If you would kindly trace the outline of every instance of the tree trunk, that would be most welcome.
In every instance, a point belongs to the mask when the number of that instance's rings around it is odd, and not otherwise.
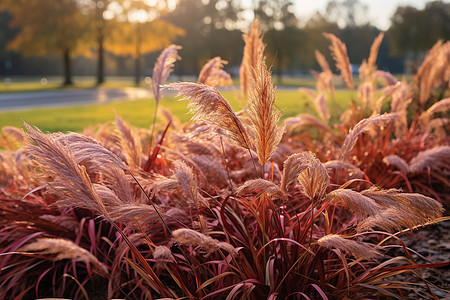
[[[142,38],[141,35],[141,30],[140,25],[138,22],[136,25],[136,36],[135,63],[135,85],[139,87],[140,82],[141,64],[141,52],[140,50]]]
[[[283,74],[282,66],[282,62],[281,51],[277,53],[277,59],[278,63],[277,72],[277,84],[280,85],[282,84],[282,72]]]
[[[71,69],[70,50],[67,48],[63,50],[63,59],[64,77],[64,84],[65,86],[73,84],[71,70]]]
[[[97,71],[97,85],[102,85],[100,84],[104,83],[104,37],[102,33],[100,32],[99,31],[98,40],[98,52]]]
[[[135,85],[138,86],[139,86],[140,82],[140,75],[141,71],[140,68],[140,63],[141,59],[140,55],[136,57],[135,58]]]

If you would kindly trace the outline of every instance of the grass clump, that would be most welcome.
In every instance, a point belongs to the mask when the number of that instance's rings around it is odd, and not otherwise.
[[[448,204],[445,192],[448,187],[448,141],[445,124],[435,127],[428,126],[444,112],[446,105],[432,106],[442,101],[432,93],[440,87],[432,85],[426,102],[422,93],[404,92],[422,88],[423,71],[414,83],[387,81],[381,90],[372,80],[378,79],[372,51],[358,87],[358,96],[336,123],[328,112],[334,93],[326,78],[331,72],[326,68],[315,90],[307,90],[317,114],[304,113],[282,120],[277,106],[282,108],[260,50],[256,67],[251,73],[244,67],[249,92],[241,99],[244,110],[238,112],[214,86],[222,82],[223,72],[202,72],[202,83],[175,83],[168,86],[179,92],[179,97],[189,101],[196,114],[193,122],[179,122],[175,116],[160,108],[163,118],[155,126],[155,137],[148,121],[144,129],[135,128],[116,115],[115,122],[89,128],[82,133],[46,133],[27,125],[27,134],[14,127],[3,128],[2,147],[9,149],[0,153],[0,250],[0,288],[3,298],[20,297],[70,297],[97,292],[96,297],[105,298],[286,299],[290,298],[327,299],[388,297],[407,298],[412,288],[429,298],[435,298],[440,288],[420,277],[420,269],[448,267],[450,262],[428,261],[402,243],[400,235],[408,230],[449,219],[441,216]],[[329,34],[339,69],[345,69],[346,47]],[[392,276],[406,272],[413,273],[423,283],[395,280]],[[418,118],[408,119],[408,108],[417,103]],[[380,114],[383,103],[392,98],[390,114]],[[249,36],[259,37],[257,26],[253,25]],[[344,73],[346,84],[352,83],[351,74]],[[449,50],[437,48],[430,55]]]

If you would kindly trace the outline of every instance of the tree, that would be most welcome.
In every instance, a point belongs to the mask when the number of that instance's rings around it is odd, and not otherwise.
[[[259,20],[261,29],[265,32],[264,40],[267,44],[267,50],[268,62],[273,62],[276,69],[278,82],[280,83],[282,79],[282,73],[286,70],[288,63],[294,59],[297,55],[301,48],[304,35],[304,31],[300,30],[298,26],[298,21],[293,11],[293,3],[289,0],[283,0],[279,1],[273,0],[260,0],[254,11],[255,17]]]
[[[357,0],[330,0],[327,5],[326,10],[327,16],[329,20],[338,24],[342,27],[354,27],[367,24],[365,16],[368,7]]]
[[[304,27],[304,30],[306,34],[305,44],[306,50],[304,56],[304,66],[306,69],[310,69],[318,65],[314,54],[315,50],[319,50],[321,53],[327,57],[328,61],[331,61],[331,57],[329,49],[329,41],[324,38],[323,33],[325,32],[334,34],[338,35],[339,31],[339,27],[336,23],[331,21],[320,13],[315,13],[308,21]]]
[[[239,30],[238,25],[242,20],[241,14],[242,9],[236,0],[210,0],[206,1],[190,0],[180,0],[175,9],[163,18],[184,29],[186,34],[176,39],[175,43],[184,47],[179,53],[183,59],[179,64],[183,73],[193,73],[197,74],[202,66],[212,57],[219,56],[227,60],[231,66],[239,64],[242,58],[242,49],[244,44],[241,37],[243,33]]]
[[[437,40],[442,39],[446,40],[450,39],[450,3],[445,3],[441,1],[434,1],[427,4],[423,10],[418,9],[410,6],[404,6],[398,7],[391,19],[391,25],[387,32],[389,40],[392,45],[393,54],[406,54],[411,51],[416,58],[418,53],[427,51],[435,44]]]
[[[107,17],[113,5],[118,5],[123,0],[77,0],[82,6],[84,13],[90,17],[91,21],[90,26],[91,24],[92,37],[93,41],[97,46],[97,67],[96,82],[98,86],[104,82],[104,67],[105,45],[105,41],[114,29],[115,21],[113,18]]]
[[[88,32],[88,18],[80,12],[77,2],[73,0],[24,0],[20,1],[12,0],[2,0],[0,8],[9,11],[13,16],[12,26],[16,26],[22,28],[19,34],[7,45],[8,49],[20,50],[24,55],[40,55],[57,52],[63,57],[64,76],[64,85],[68,85],[72,84],[71,64],[71,56],[86,49],[83,44],[83,40]]]
[[[170,44],[176,37],[184,34],[184,30],[166,21],[159,18],[162,10],[159,6],[153,6],[141,1],[134,1],[128,0],[121,3],[121,11],[115,16],[118,21],[117,25],[105,41],[105,47],[114,54],[121,55],[131,55],[135,61],[135,84],[139,86],[141,71],[141,61],[142,55],[162,49]],[[159,5],[163,2],[158,1]]]

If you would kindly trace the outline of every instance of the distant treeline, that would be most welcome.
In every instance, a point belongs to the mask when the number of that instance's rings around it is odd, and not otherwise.
[[[119,76],[135,75],[138,83],[139,76],[151,75],[151,67],[161,49],[171,43],[179,44],[184,48],[178,52],[183,59],[176,65],[175,74],[197,74],[202,65],[210,58],[219,56],[228,61],[226,68],[232,75],[237,75],[235,71],[241,62],[243,45],[242,32],[247,30],[251,21],[251,12],[257,18],[264,33],[264,40],[267,44],[266,54],[268,63],[272,65],[275,76],[304,74],[319,67],[315,60],[314,49],[328,54],[328,44],[322,33],[327,32],[335,34],[347,45],[350,61],[356,68],[369,53],[372,42],[380,31],[364,19],[368,9],[357,0],[330,0],[325,11],[317,13],[308,20],[299,20],[293,12],[293,2],[288,0],[267,0],[253,1],[252,7],[242,7],[241,1],[229,0],[179,0],[174,7],[151,6],[143,2],[138,6],[133,6],[138,1],[120,0],[68,0],[74,9],[61,8],[67,22],[49,20],[47,25],[40,27],[39,15],[42,8],[44,18],[57,18],[47,10],[54,9],[52,1],[23,0],[18,7],[15,0],[5,0],[0,16],[0,76],[25,75],[45,76],[66,74],[66,83],[70,83],[70,75],[97,75],[101,84],[104,75]],[[449,39],[450,2],[434,1],[421,10],[407,6],[398,8],[391,18],[391,25],[381,45],[377,63],[379,69],[401,74],[412,67],[438,39]],[[58,44],[53,45],[52,35],[66,35],[70,41],[81,40],[70,46],[66,54]],[[74,17],[79,30],[85,30],[86,34],[72,36],[65,26],[72,26],[68,20]],[[25,8],[27,4],[32,11],[35,24],[23,17],[28,13]],[[52,29],[52,23],[65,29],[62,33]],[[143,14],[148,18],[143,20],[136,17]],[[29,38],[34,29],[35,39]]]

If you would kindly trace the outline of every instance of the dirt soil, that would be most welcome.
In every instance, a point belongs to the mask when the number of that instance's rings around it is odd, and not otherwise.
[[[437,224],[428,226],[401,236],[401,240],[405,243],[406,246],[420,253],[425,259],[416,254],[412,253],[412,256],[418,264],[429,263],[450,262],[450,220]],[[421,277],[430,283],[436,286],[431,289],[438,299],[443,299],[450,300],[450,266],[446,266],[438,269],[423,269],[418,271]],[[414,282],[418,284],[417,288],[408,293],[407,298],[416,299],[431,299],[428,292],[426,295],[427,288],[425,284],[412,274],[408,272],[395,276],[395,280],[410,282]]]

